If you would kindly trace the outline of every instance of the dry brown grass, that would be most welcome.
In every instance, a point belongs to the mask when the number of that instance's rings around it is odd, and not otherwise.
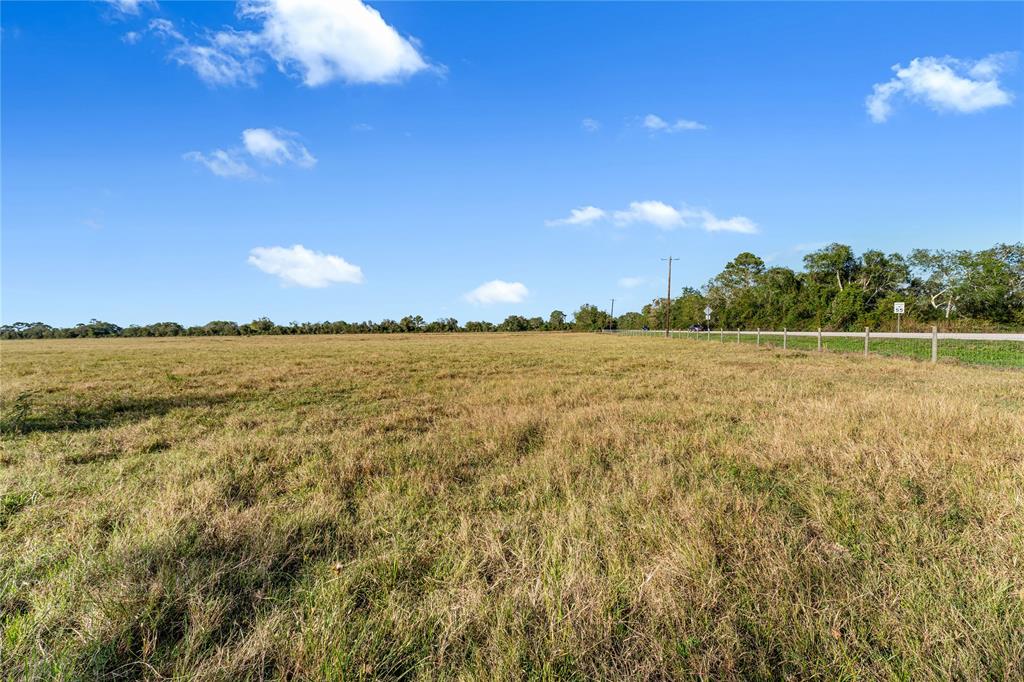
[[[9,342],[1,345],[4,409],[0,525],[0,675],[12,678],[570,678],[1021,678],[1024,666],[1024,378],[1017,372],[671,341],[555,334]]]

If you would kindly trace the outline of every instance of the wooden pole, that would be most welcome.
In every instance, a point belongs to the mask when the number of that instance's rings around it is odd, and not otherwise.
[[[668,270],[667,301],[665,315],[665,335],[667,339],[670,335],[671,313],[671,284],[672,262],[674,260],[680,260],[670,256],[662,261],[668,260]]]

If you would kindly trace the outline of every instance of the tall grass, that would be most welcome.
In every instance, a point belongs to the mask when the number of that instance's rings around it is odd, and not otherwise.
[[[1,346],[5,429],[0,457],[0,677],[21,679],[494,678],[799,678],[1020,679],[1024,668],[1024,381],[1014,372],[733,345],[710,353],[702,343],[589,335],[407,336],[15,342]]]

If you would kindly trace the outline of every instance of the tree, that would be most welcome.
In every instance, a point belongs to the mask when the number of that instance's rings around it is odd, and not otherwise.
[[[566,316],[564,312],[556,309],[550,313],[548,321],[548,330],[561,331],[566,328]]]
[[[31,339],[54,338],[58,330],[41,322],[34,322],[30,323],[22,322],[16,322],[12,324],[0,327],[0,338],[11,339],[21,338],[24,339]]]
[[[856,282],[864,292],[865,303],[870,304],[878,298],[909,287],[910,269],[902,254],[892,254],[886,255],[880,251],[870,250],[862,253],[860,266],[857,273]]]
[[[948,320],[956,309],[956,305],[964,292],[962,288],[971,257],[969,251],[952,251],[915,249],[911,254],[911,264],[919,276],[921,290],[928,300],[932,309],[937,311],[941,310],[944,318]]]
[[[401,331],[409,333],[410,332],[421,332],[425,326],[425,321],[421,316],[416,315],[414,316],[406,316],[401,319],[398,324]]]
[[[762,276],[758,299],[759,307],[754,316],[748,323],[747,327],[774,329],[782,327],[797,328],[810,321],[814,314],[814,309],[808,305],[803,296],[804,283],[801,277],[791,269],[783,267],[771,267]]]
[[[1009,245],[1002,244],[973,254],[965,271],[961,287],[961,309],[964,315],[1005,324],[1024,321],[1024,244]]]
[[[446,332],[458,332],[460,329],[458,321],[454,318],[448,317],[450,318],[442,318],[431,324],[436,325],[437,331]]]
[[[229,321],[212,321],[201,327],[196,327],[190,328],[190,335],[236,336],[240,334],[240,328],[236,323]]]
[[[274,333],[275,329],[274,323],[268,317],[261,317],[240,327],[240,332],[244,335],[264,335]]]
[[[516,315],[509,315],[499,326],[499,331],[516,332],[525,331],[529,330],[529,321],[524,317]]]
[[[583,304],[576,312],[574,316],[574,328],[578,331],[593,331],[606,328],[610,319],[610,315],[591,304]]]
[[[749,252],[743,252],[727,264],[721,273],[714,277],[708,285],[706,295],[708,302],[716,313],[719,324],[730,328],[742,326],[744,322],[752,318],[758,306],[757,288],[765,271],[765,265],[763,260]]]
[[[803,259],[806,271],[809,279],[819,284],[835,281],[838,291],[842,291],[855,275],[857,270],[857,263],[852,250],[848,245],[833,243],[823,248],[806,254]]]
[[[94,319],[91,319],[89,323],[81,323],[75,326],[71,331],[70,335],[73,337],[87,337],[89,338],[98,337],[121,336],[123,329],[115,324]]]
[[[635,330],[642,329],[646,322],[646,318],[642,313],[634,312],[627,312],[617,318],[615,324],[617,329],[630,330]]]

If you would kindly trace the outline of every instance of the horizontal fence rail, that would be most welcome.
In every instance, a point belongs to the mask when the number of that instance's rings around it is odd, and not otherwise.
[[[724,329],[697,331],[689,330],[604,330],[601,332],[629,336],[643,336],[677,338],[687,338],[692,340],[743,343],[794,350],[839,352],[908,357],[935,362],[948,360],[983,365],[1024,368],[1024,333],[984,333],[938,332],[934,327],[932,332],[876,332],[866,329],[862,332],[763,330],[728,330]]]

